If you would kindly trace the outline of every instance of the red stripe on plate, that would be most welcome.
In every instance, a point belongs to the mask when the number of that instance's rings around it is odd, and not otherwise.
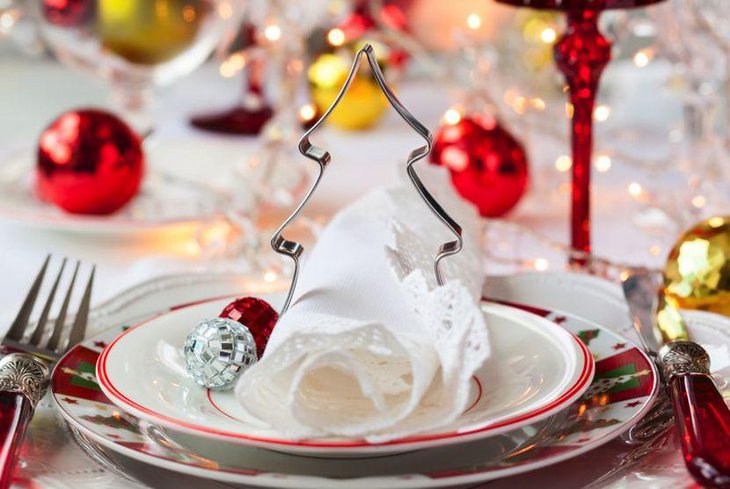
[[[583,367],[575,384],[558,398],[541,408],[492,424],[468,431],[413,436],[381,443],[372,443],[362,440],[334,442],[325,442],[314,440],[292,440],[261,437],[209,428],[161,414],[132,400],[117,389],[110,381],[107,370],[107,360],[109,353],[120,340],[128,334],[159,316],[157,315],[125,331],[112,341],[103,351],[97,363],[97,375],[99,383],[108,394],[120,403],[140,412],[159,422],[187,430],[230,439],[247,441],[272,445],[291,446],[306,448],[354,448],[378,446],[393,446],[408,445],[422,442],[461,438],[479,433],[485,433],[510,426],[542,415],[560,406],[584,389],[592,379],[594,371],[594,364],[592,356],[585,344],[573,334],[571,336],[580,349],[583,359]]]

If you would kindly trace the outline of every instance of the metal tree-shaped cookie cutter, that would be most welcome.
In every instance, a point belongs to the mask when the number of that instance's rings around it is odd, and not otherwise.
[[[415,171],[414,164],[428,155],[432,148],[432,133],[412,115],[400,102],[387,84],[380,68],[373,47],[368,44],[357,52],[348,75],[339,93],[332,104],[320,118],[300,139],[298,147],[301,154],[319,164],[319,172],[304,199],[272,236],[271,245],[277,253],[289,256],[293,259],[295,267],[287,297],[280,314],[284,314],[289,307],[295,290],[299,274],[299,258],[305,249],[300,243],[288,240],[282,236],[283,231],[299,214],[311,197],[322,179],[325,169],[331,160],[331,154],[324,149],[313,145],[310,141],[310,135],[322,125],[344,97],[359,69],[363,56],[366,57],[376,81],[391,105],[406,123],[425,140],[426,144],[411,151],[406,163],[407,174],[421,197],[436,216],[455,235],[456,239],[442,244],[434,262],[434,270],[438,285],[444,285],[444,278],[439,266],[442,259],[457,253],[462,249],[462,227],[451,218],[425,187]]]

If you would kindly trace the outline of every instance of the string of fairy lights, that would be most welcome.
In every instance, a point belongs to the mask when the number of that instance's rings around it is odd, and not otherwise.
[[[547,98],[543,96],[527,94],[521,87],[507,86],[498,99],[501,105],[509,111],[511,116],[519,119],[542,114],[555,109],[555,104],[563,105],[562,113],[567,121],[572,115],[572,105],[562,97]],[[532,58],[546,65],[552,62],[552,46],[557,41],[562,28],[560,17],[537,14],[521,22],[521,36],[533,49]],[[582,253],[571,249],[568,245],[552,239],[516,222],[501,220],[489,220],[487,225],[507,227],[513,232],[528,237],[540,246],[559,253],[566,258],[585,258]],[[640,168],[644,163],[640,159],[618,149],[606,151],[598,147],[593,160],[594,170],[599,173],[610,173],[616,161]],[[547,258],[540,257],[524,259],[506,256],[496,256],[493,252],[487,259],[511,264],[522,269],[545,270],[553,266]],[[235,77],[245,68],[250,58],[249,52],[240,51],[230,54],[220,65],[220,74],[227,78]],[[621,263],[601,257],[590,256],[591,267],[600,274],[615,274],[631,267],[631,263]],[[657,56],[657,49],[651,45],[636,50],[629,58],[636,68],[647,68]],[[567,126],[561,131],[560,125],[546,123],[544,116],[537,129],[541,135],[560,142],[568,141]],[[648,203],[652,197],[639,181],[631,181],[626,184],[626,191],[629,197],[642,204]],[[264,42],[274,44],[281,41],[284,35],[282,28],[272,19],[265,24],[263,31]],[[345,32],[337,26],[325,32],[326,42],[333,48],[342,47],[348,40]],[[428,51],[422,46],[413,47],[417,41],[411,36],[402,32],[386,32],[388,39],[406,45],[422,54]],[[472,12],[464,18],[463,31],[476,32],[485,27],[480,13]],[[605,123],[612,115],[612,106],[607,103],[599,103],[594,110],[594,121],[598,124]],[[572,161],[568,154],[561,154],[554,159],[553,168],[558,175],[571,171]],[[443,114],[442,121],[447,124],[457,124],[462,118],[464,109],[458,106],[451,106]],[[316,117],[316,107],[310,101],[298,108],[299,120],[309,121]],[[708,199],[700,193],[691,198],[691,205],[699,209],[706,205]],[[656,256],[662,252],[660,244],[651,244],[648,250],[650,255]],[[556,190],[562,195],[570,192],[569,182],[562,182]],[[420,55],[420,60],[431,66],[438,65]],[[388,29],[376,20],[377,28]]]

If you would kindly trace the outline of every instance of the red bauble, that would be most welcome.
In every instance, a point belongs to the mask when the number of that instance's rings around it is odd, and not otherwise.
[[[224,308],[219,317],[231,319],[238,322],[247,327],[253,336],[257,347],[257,351],[258,359],[262,357],[272,331],[278,320],[279,316],[277,312],[265,301],[261,299],[253,297],[245,297],[236,300]]]
[[[379,12],[374,12],[370,0],[360,0],[354,3],[353,12],[336,27],[344,34],[346,42],[354,41],[362,38],[378,27],[379,22],[384,23],[387,28],[397,32],[409,32],[408,19],[406,11],[412,0],[391,0],[383,3]],[[406,50],[399,48],[395,45],[389,45],[387,61],[392,67],[403,68],[410,56]]]
[[[85,23],[93,18],[96,0],[42,0],[42,12],[45,19],[52,24],[63,27],[76,27]]]
[[[36,176],[37,191],[40,197],[71,213],[100,215],[112,213],[122,207],[138,192],[144,171],[144,159],[140,138],[119,118],[109,113],[98,110],[87,109],[67,112],[57,119],[40,135]]]
[[[525,150],[515,138],[492,117],[486,116],[462,117],[459,122],[442,126],[437,132],[431,157],[433,163],[445,166],[450,170],[452,181],[459,194],[476,206],[483,217],[495,217],[503,215],[512,209],[524,195],[528,182],[528,164]]]

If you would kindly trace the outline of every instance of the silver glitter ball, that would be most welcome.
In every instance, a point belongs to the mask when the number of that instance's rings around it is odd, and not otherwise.
[[[239,375],[257,361],[256,346],[255,341],[248,328],[237,322],[230,319],[220,318],[215,318],[202,321],[187,336],[184,348],[187,370],[192,379],[197,383],[208,388],[221,390],[230,388]]]

